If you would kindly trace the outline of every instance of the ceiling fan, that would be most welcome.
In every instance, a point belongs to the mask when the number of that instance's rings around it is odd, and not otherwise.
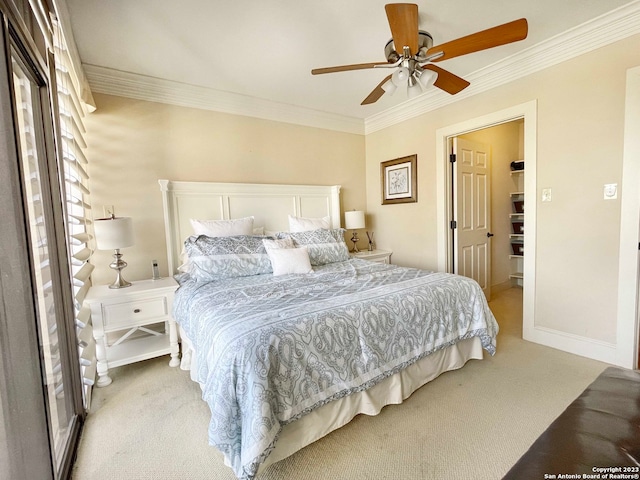
[[[313,75],[372,68],[395,68],[394,72],[383,79],[363,101],[361,105],[373,104],[386,92],[393,94],[398,87],[407,87],[407,94],[410,98],[416,96],[431,85],[453,95],[458,93],[471,84],[469,82],[433,63],[526,39],[528,32],[528,23],[524,18],[510,22],[435,46],[431,34],[418,28],[418,8],[416,4],[399,3],[384,5],[392,36],[384,50],[387,61],[339,66],[314,69],[310,71]]]

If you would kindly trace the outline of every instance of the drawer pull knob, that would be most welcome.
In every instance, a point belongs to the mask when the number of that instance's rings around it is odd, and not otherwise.
[[[139,308],[135,308],[133,312],[135,313],[139,313],[141,310]]]

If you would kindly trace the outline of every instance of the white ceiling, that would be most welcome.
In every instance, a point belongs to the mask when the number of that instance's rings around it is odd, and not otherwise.
[[[383,47],[391,36],[382,0],[180,0],[67,0],[73,32],[83,64],[157,78],[335,114],[365,119],[406,101],[404,93],[398,92],[393,96],[386,95],[373,105],[361,106],[360,102],[390,71],[363,70],[311,76],[311,68],[358,63],[384,61]],[[429,32],[437,44],[523,17],[529,21],[529,34],[526,40],[442,62],[438,65],[462,77],[540,43],[632,1],[626,0],[419,0],[420,28]]]

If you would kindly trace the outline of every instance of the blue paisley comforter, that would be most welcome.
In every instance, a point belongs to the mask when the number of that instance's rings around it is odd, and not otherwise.
[[[203,387],[203,398],[210,408],[209,442],[222,451],[237,477],[250,480],[273,448],[282,427],[330,401],[367,388],[431,353],[466,338],[479,337],[485,350],[494,355],[498,326],[477,283],[468,278],[353,259],[314,268],[313,274],[274,276],[268,274],[206,282],[182,279],[174,303],[175,318],[192,341],[197,359],[196,379]]]

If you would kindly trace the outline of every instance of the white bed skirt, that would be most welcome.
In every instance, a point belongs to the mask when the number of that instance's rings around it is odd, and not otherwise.
[[[418,361],[404,370],[387,378],[369,389],[331,402],[311,412],[298,420],[283,427],[275,447],[264,463],[260,466],[259,473],[268,466],[291,455],[297,451],[350,422],[357,414],[377,415],[385,405],[400,404],[415,391],[444,372],[461,368],[468,360],[484,358],[480,339],[476,337],[460,342],[445,349],[440,350]],[[191,378],[195,381],[194,375],[196,358],[191,348],[191,343],[181,329],[182,351],[181,369],[191,371]],[[225,463],[229,465],[226,458]]]

